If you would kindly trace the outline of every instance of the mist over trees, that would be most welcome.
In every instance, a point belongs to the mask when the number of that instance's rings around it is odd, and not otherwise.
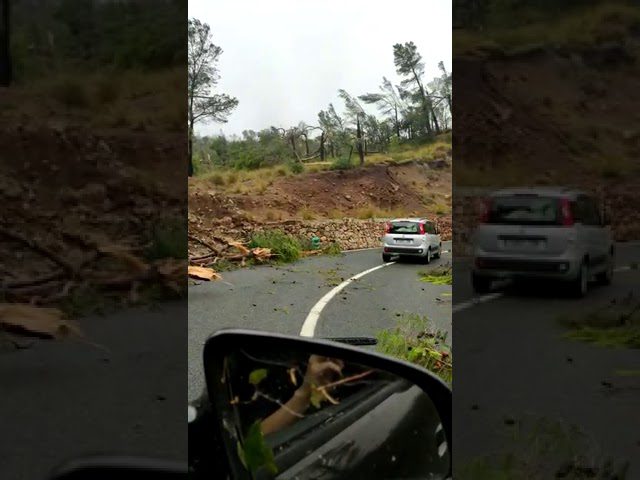
[[[318,112],[316,123],[310,125],[300,121],[297,125],[283,126],[271,126],[260,131],[244,130],[241,136],[193,137],[194,166],[196,173],[217,167],[229,167],[241,169],[252,169],[288,163],[293,169],[301,169],[304,162],[342,159],[350,163],[355,156],[361,165],[366,163],[366,155],[387,152],[391,146],[406,143],[423,143],[431,140],[437,135],[451,129],[451,109],[452,101],[451,74],[442,61],[438,63],[439,75],[431,79],[425,78],[425,66],[422,56],[413,42],[393,45],[393,55],[396,72],[400,79],[398,86],[383,76],[377,91],[356,94],[342,89],[338,90],[336,102],[332,102]]]

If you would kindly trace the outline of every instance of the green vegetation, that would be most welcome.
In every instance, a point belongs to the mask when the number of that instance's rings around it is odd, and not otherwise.
[[[430,283],[437,285],[452,285],[452,271],[451,267],[439,267],[432,270],[420,272],[418,274],[420,277],[420,281]]]
[[[149,245],[146,250],[146,258],[150,260],[165,258],[187,259],[188,255],[187,226],[187,222],[183,219],[178,218],[172,219],[170,218],[159,221],[151,228]]]
[[[564,336],[568,339],[590,343],[603,347],[626,348],[640,349],[640,303],[631,297],[616,301],[616,305],[609,305],[585,311],[559,316],[558,321],[570,330]]]
[[[239,136],[190,137],[192,142],[190,156],[194,174],[198,176],[220,169],[254,170],[288,164],[290,172],[297,174],[305,170],[305,163],[318,160],[310,171],[325,169],[343,170],[367,163],[379,161],[393,151],[399,161],[415,157],[414,153],[403,151],[405,143],[412,149],[426,143],[430,144],[451,127],[451,73],[446,70],[443,62],[438,63],[439,75],[429,80],[425,79],[423,58],[413,42],[393,45],[394,66],[401,80],[399,85],[394,85],[384,76],[378,92],[355,96],[342,89],[338,89],[338,96],[344,104],[344,112],[338,112],[332,102],[318,113],[316,125],[310,125],[303,122],[288,127],[272,126],[258,131],[246,130]],[[208,26],[193,19],[189,22],[190,57],[201,51],[203,56],[210,55],[209,65],[213,73],[206,78],[217,78],[216,61],[222,50],[212,44],[212,53],[207,54],[203,46],[209,43],[194,40],[209,35]],[[217,102],[204,112],[211,115],[214,121],[223,121],[237,104],[237,100],[221,93]],[[418,152],[420,158],[434,158],[450,151],[451,133],[443,142],[429,146],[424,153]],[[371,105],[377,109],[378,115],[369,114],[362,105]],[[193,122],[202,117],[190,113],[190,128],[193,133]],[[203,97],[189,93],[194,99]],[[225,110],[215,110],[224,105]]]
[[[184,47],[184,20],[187,16],[187,3],[174,0],[141,0],[134,2],[98,2],[79,0],[59,0],[48,2],[39,2],[36,9],[31,2],[17,0],[12,2],[12,35],[11,40],[14,80],[18,84],[49,76],[62,71],[81,73],[109,67],[119,70],[160,70],[186,64],[186,53]],[[73,93],[70,80],[65,86],[60,87],[59,95],[73,103],[82,98],[82,87]],[[101,97],[107,99],[117,93],[103,83]],[[76,85],[83,83],[81,77],[76,77]]]
[[[456,479],[465,480],[545,480],[553,478],[561,478],[569,480],[580,480],[590,478],[624,479],[628,462],[617,464],[603,455],[602,450],[593,440],[576,426],[557,420],[531,415],[520,418],[505,418],[501,433],[507,447],[491,455],[478,457],[467,464],[456,466],[454,474]]]
[[[396,328],[383,330],[377,334],[377,349],[382,353],[396,357],[416,364],[436,374],[444,381],[451,385],[452,379],[452,350],[446,342],[447,334],[441,331],[433,330],[427,317],[409,313],[401,314]]]
[[[272,230],[263,232],[256,233],[252,236],[249,244],[249,248],[269,248],[276,258],[276,262],[281,263],[288,263],[296,261],[301,257],[302,248],[299,240],[278,230]]]
[[[539,1],[535,2],[518,2],[514,0],[483,0],[478,3],[479,9],[473,17],[462,18],[466,12],[462,12],[463,8],[458,8],[459,22],[467,28],[456,32],[454,43],[456,54],[476,54],[481,55],[485,52],[499,52],[507,54],[517,54],[545,47],[578,51],[594,47],[605,42],[619,42],[640,26],[640,10],[626,1],[608,2],[593,0],[576,0],[565,2]]]
[[[348,156],[346,157],[341,157],[336,159],[332,162],[330,166],[330,170],[347,170],[352,168],[356,165],[350,160]]]
[[[640,349],[640,325],[629,326],[606,328],[580,327],[566,334],[566,338],[595,344],[604,347],[618,347]]]

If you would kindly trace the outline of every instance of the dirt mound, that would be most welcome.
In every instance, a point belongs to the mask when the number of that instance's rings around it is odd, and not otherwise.
[[[127,290],[134,283],[131,260],[128,265],[124,254],[106,254],[100,249],[110,246],[140,257],[153,241],[156,230],[172,221],[172,225],[184,224],[186,186],[174,179],[187,170],[176,162],[177,154],[183,155],[183,139],[166,134],[118,132],[113,130],[101,132],[80,128],[51,128],[44,125],[36,128],[16,126],[0,130],[0,197],[3,207],[0,213],[0,255],[6,296],[9,300],[54,303],[67,299],[80,289],[95,288],[99,285]],[[89,280],[98,274],[102,277],[100,283]],[[175,241],[169,248],[177,250],[179,242]]]
[[[190,211],[195,214],[216,217],[247,215],[257,221],[270,221],[309,217],[318,218],[335,218],[351,216],[366,217],[390,215],[432,215],[449,213],[451,190],[451,163],[445,160],[445,165],[438,164],[436,168],[425,163],[415,162],[399,165],[373,165],[363,168],[344,171],[329,171],[277,178],[263,192],[231,194],[216,191],[215,186],[209,186],[194,182],[190,185]]]
[[[640,72],[640,63],[629,60],[640,57],[640,48],[636,40],[623,45],[599,46],[578,51],[565,51],[537,48],[515,55],[489,53],[481,58],[469,57],[455,59],[457,101],[455,105],[456,130],[453,138],[456,155],[456,186],[509,185],[568,185],[591,191],[602,197],[609,206],[615,233],[620,240],[640,238],[640,218],[630,205],[637,205],[640,188],[640,130],[637,126],[640,92],[634,83]]]

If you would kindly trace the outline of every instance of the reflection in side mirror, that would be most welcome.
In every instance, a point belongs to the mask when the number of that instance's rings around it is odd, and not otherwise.
[[[448,478],[451,468],[451,391],[438,378],[419,368],[367,351],[331,342],[253,332],[222,331],[210,338],[205,348],[205,370],[209,396],[216,412],[234,478],[275,478],[282,479],[305,478],[341,479],[358,478]]]

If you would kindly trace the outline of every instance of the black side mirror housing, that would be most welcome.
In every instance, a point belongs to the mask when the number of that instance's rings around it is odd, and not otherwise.
[[[314,357],[329,359],[339,359],[347,366],[361,366],[368,371],[349,378],[377,372],[397,379],[379,383],[369,376],[370,387],[356,404],[349,401],[356,397],[335,397],[340,401],[318,412],[323,415],[332,408],[344,408],[331,422],[314,423],[314,413],[286,411],[288,415],[308,416],[312,421],[308,424],[301,420],[290,428],[297,441],[291,441],[286,430],[263,434],[272,440],[275,455],[273,467],[286,470],[304,459],[310,461],[317,456],[308,452],[332,447],[334,439],[349,431],[352,453],[362,450],[373,433],[380,433],[380,427],[389,432],[420,429],[424,425],[434,425],[430,408],[424,408],[417,397],[412,397],[413,407],[407,409],[400,423],[392,425],[393,412],[403,411],[398,399],[416,392],[428,398],[436,412],[440,431],[435,429],[433,438],[443,449],[436,463],[439,476],[449,470],[446,476],[432,478],[449,478],[451,474],[452,442],[452,392],[448,385],[434,374],[418,366],[360,347],[328,340],[238,329],[225,329],[215,333],[207,340],[204,350],[204,367],[209,399],[216,416],[217,427],[225,445],[228,463],[235,478],[249,478],[244,454],[240,455],[242,462],[238,461],[238,452],[244,449],[244,439],[250,436],[254,448],[255,436],[242,429],[255,420],[252,415],[247,416],[248,422],[242,421],[243,410],[235,407],[249,404],[256,396],[240,387],[255,385],[259,382],[280,379],[278,368],[283,371],[282,379],[294,374],[287,360],[289,352],[295,352],[296,359]],[[405,456],[397,463],[412,464],[427,452],[433,452],[425,447],[407,454],[408,448],[396,441],[386,445]],[[346,460],[340,460],[338,469],[342,474],[352,468],[367,469],[366,462],[351,464]],[[263,397],[271,399],[281,394],[282,389],[262,390],[255,387]],[[374,396],[391,390],[395,391],[386,397],[395,399],[375,401]],[[345,453],[345,447],[325,452],[338,458]],[[255,478],[273,478],[272,474],[261,470]],[[237,365],[243,365],[240,357],[246,357],[250,362],[246,371]],[[289,398],[286,394],[278,402],[281,406]],[[263,369],[255,365],[255,360],[260,360]],[[289,445],[283,450],[278,450],[278,445]],[[305,370],[298,361],[296,369]],[[419,476],[425,473],[414,470]],[[390,410],[385,405],[394,405]],[[394,428],[387,428],[387,422]],[[320,465],[313,468],[325,468]]]
[[[188,476],[188,468],[186,463],[137,457],[117,456],[97,456],[77,459],[67,462],[54,471],[49,480],[111,480],[123,475],[140,480],[186,480]]]

